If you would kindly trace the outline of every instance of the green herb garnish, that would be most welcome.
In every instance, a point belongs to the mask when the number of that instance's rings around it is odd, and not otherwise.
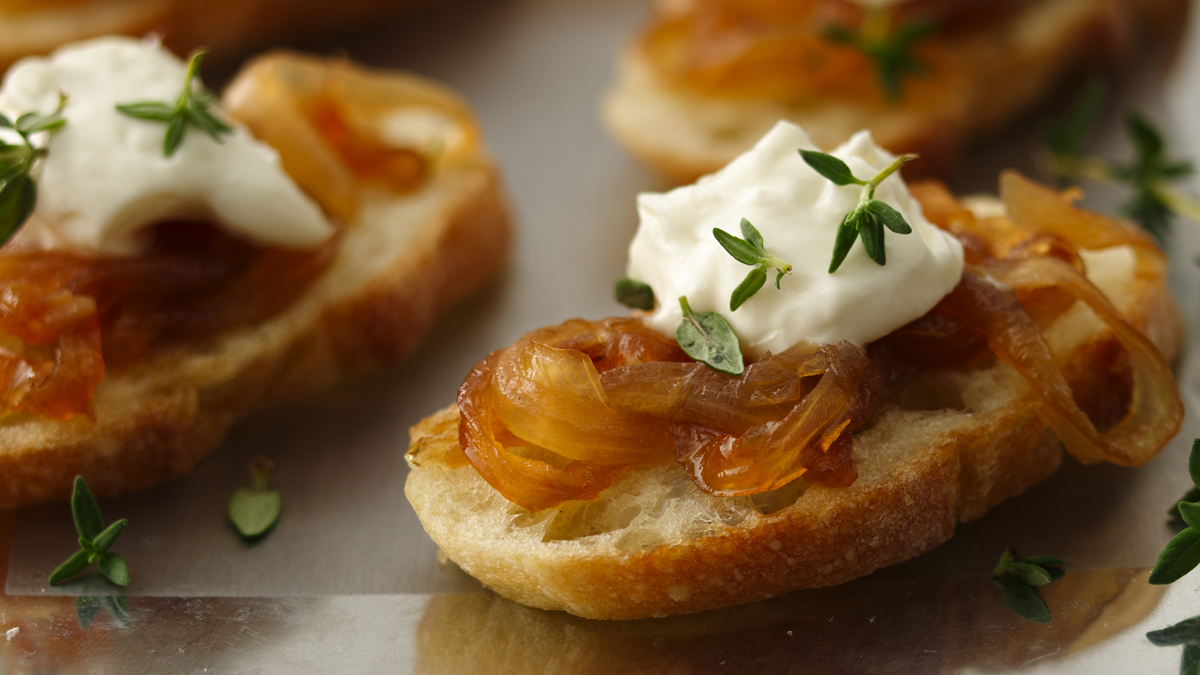
[[[767,269],[774,267],[777,271],[775,282],[778,290],[783,276],[791,273],[792,265],[766,253],[763,238],[759,232],[747,219],[743,218],[739,224],[744,240],[717,228],[713,228],[713,235],[725,250],[734,258],[741,263],[754,267],[733,292],[730,299],[730,310],[735,311],[747,300],[760,290],[767,280]]]
[[[1153,645],[1161,647],[1184,646],[1180,664],[1180,675],[1200,675],[1200,617],[1192,617],[1166,628],[1146,633],[1146,637]]]
[[[218,143],[223,143],[222,134],[233,134],[233,128],[207,110],[216,103],[216,97],[204,87],[197,77],[205,52],[198,51],[191,55],[187,69],[182,92],[173,104],[161,102],[143,102],[115,105],[118,111],[130,117],[168,123],[163,148],[164,156],[171,157],[181,145],[188,127],[193,126],[202,130]]]
[[[55,131],[67,123],[62,113],[68,98],[60,93],[58,106],[54,112],[46,115],[31,112],[23,114],[13,121],[0,113],[0,128],[13,129],[20,137],[23,143],[15,144],[0,141],[0,195],[0,246],[8,242],[33,213],[37,198],[37,185],[32,173],[35,163],[49,154],[47,148],[35,146],[30,137],[33,133]]]
[[[55,570],[48,579],[49,584],[56,585],[82,572],[94,562],[104,576],[117,585],[128,586],[131,580],[126,563],[120,555],[109,550],[128,525],[127,519],[119,519],[104,529],[102,516],[95,498],[82,477],[76,476],[71,502],[72,513],[79,538],[80,549]]]
[[[828,40],[849,46],[862,52],[870,59],[875,68],[879,83],[885,98],[890,101],[898,101],[903,97],[901,79],[905,74],[924,75],[928,70],[927,65],[911,53],[915,45],[933,34],[937,28],[931,21],[920,19],[910,22],[893,31],[891,27],[891,17],[886,10],[876,8],[867,10],[861,29],[857,32],[841,26],[831,26],[825,30],[824,35]]]
[[[800,154],[806,163],[824,177],[836,185],[843,186],[854,184],[862,186],[858,205],[842,219],[835,240],[833,255],[828,272],[832,274],[839,268],[861,233],[867,255],[879,265],[885,265],[884,226],[898,234],[909,234],[912,230],[901,214],[886,203],[874,199],[875,190],[881,182],[917,156],[912,154],[900,156],[868,182],[855,177],[847,165],[841,160],[825,153],[800,149]]]
[[[648,284],[628,278],[621,278],[616,282],[614,292],[615,297],[618,302],[630,308],[647,311],[653,311],[655,304],[655,297],[652,289]]]
[[[1189,458],[1188,467],[1193,486],[1169,512],[1170,516],[1179,518],[1186,526],[1183,530],[1176,534],[1160,554],[1149,578],[1149,583],[1157,585],[1170,584],[1184,576],[1200,565],[1200,501],[1193,500],[1200,485],[1200,438],[1194,440]]]
[[[251,488],[240,488],[233,493],[228,506],[228,518],[236,530],[244,539],[255,539],[263,536],[277,523],[281,510],[281,496],[278,491],[267,489],[273,464],[267,460],[260,458],[253,463],[251,469],[255,486]]]
[[[1126,165],[1083,154],[1083,143],[1102,106],[1105,90],[1101,83],[1093,80],[1082,92],[1061,126],[1046,137],[1050,150],[1052,171],[1061,185],[1073,184],[1084,178],[1109,183],[1125,183],[1134,189],[1134,195],[1121,209],[1122,213],[1137,223],[1161,243],[1168,232],[1172,215],[1182,215],[1200,224],[1200,204],[1171,187],[1170,182],[1194,173],[1192,162],[1172,160],[1167,156],[1163,136],[1156,128],[1139,115],[1131,114],[1126,117],[1126,130],[1134,150],[1135,159]]]
[[[1036,587],[1048,584],[1061,578],[1065,573],[1065,564],[1061,559],[1051,556],[1034,556],[1019,558],[1012,549],[1008,548],[1003,553],[998,564],[994,569],[992,579],[1002,589],[1004,602],[1015,612],[1025,618],[1038,623],[1049,623],[1051,618],[1049,609]]]
[[[683,312],[684,319],[677,329],[676,336],[681,349],[690,357],[720,372],[736,376],[742,374],[745,368],[739,341],[727,320],[716,312],[694,313],[685,296],[680,296],[679,302]]]

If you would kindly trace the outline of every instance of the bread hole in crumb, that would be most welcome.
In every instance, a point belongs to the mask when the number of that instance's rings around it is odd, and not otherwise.
[[[750,499],[752,505],[761,515],[769,515],[775,513],[791,506],[802,496],[809,486],[802,478],[798,478],[777,489],[752,495]]]
[[[604,500],[568,502],[558,509],[549,522],[543,536],[542,542],[572,540],[607,533],[626,528],[642,510],[636,500],[627,496],[613,501]]]

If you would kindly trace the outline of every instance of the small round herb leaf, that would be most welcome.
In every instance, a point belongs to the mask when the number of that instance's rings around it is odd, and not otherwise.
[[[747,265],[755,265],[761,262],[763,256],[761,251],[757,249],[749,242],[738,238],[719,228],[713,228],[713,235],[724,249],[737,261]]]
[[[869,257],[881,266],[886,264],[886,254],[884,244],[884,232],[882,223],[870,213],[866,211],[860,219],[860,232],[864,247]]]
[[[849,167],[841,160],[831,155],[817,151],[800,149],[799,152],[805,162],[822,176],[839,186],[854,185],[864,185],[867,183],[858,179],[853,175]]]
[[[1186,502],[1181,502],[1176,505],[1184,523],[1190,527],[1200,530],[1200,503]]]
[[[756,266],[735,289],[732,294],[730,300],[730,310],[735,311],[759,290],[765,284],[767,277],[765,266]]]
[[[1127,131],[1139,157],[1144,160],[1161,154],[1164,149],[1164,142],[1161,134],[1141,116],[1131,113],[1126,120]]]
[[[1160,647],[1175,646],[1186,644],[1200,644],[1200,617],[1192,617],[1166,628],[1146,633],[1147,639],[1153,644]]]
[[[1200,488],[1192,487],[1186,492],[1182,498],[1173,505],[1167,512],[1170,520],[1182,524],[1183,520],[1179,510],[1178,502],[1200,502]]]
[[[858,221],[859,215],[858,211],[853,211],[844,217],[836,234],[833,253],[828,273],[832,274],[839,268],[852,248],[859,235]]]
[[[72,511],[78,533],[82,537],[90,540],[95,538],[103,529],[103,522],[101,513],[93,494],[82,477],[78,475],[75,480],[71,504]]]
[[[740,375],[745,369],[739,342],[727,320],[716,312],[693,312],[684,295],[679,300],[683,312],[684,318],[676,332],[677,340],[682,350],[690,357],[707,365],[717,371],[731,375]]]
[[[1051,615],[1047,605],[1036,588],[1023,583],[1019,580],[1011,577],[999,577],[992,580],[1002,588],[1004,603],[1021,616],[1031,621],[1044,624],[1050,623]]]
[[[1156,585],[1170,584],[1186,575],[1200,563],[1200,530],[1189,528],[1180,532],[1169,542],[1160,555],[1149,577],[1149,583]]]
[[[75,553],[56,569],[49,577],[48,582],[51,585],[57,585],[78,574],[85,570],[90,564],[88,552],[81,549]]]
[[[239,488],[231,497],[228,507],[228,516],[231,523],[243,538],[256,538],[265,535],[277,521],[281,512],[281,494],[274,490],[258,490]]]
[[[127,527],[128,523],[127,519],[121,519],[114,522],[94,538],[93,545],[98,553],[103,554],[107,552]]]
[[[740,228],[744,239],[760,253],[765,253],[765,246],[763,238],[761,234],[748,219],[742,218],[740,222]]]
[[[116,109],[123,114],[133,118],[165,122],[171,121],[175,116],[176,112],[173,106],[159,102],[141,102],[143,103],[121,104],[116,105]]]
[[[879,220],[889,229],[898,234],[904,235],[913,232],[909,224],[908,224],[901,213],[886,203],[879,200],[872,200],[867,203],[866,208],[872,216]]]
[[[102,556],[98,562],[98,566],[102,574],[115,584],[122,586],[127,586],[131,584],[131,579],[127,565],[123,558],[117,553],[109,552]]]
[[[1007,564],[1000,575],[1017,579],[1023,583],[1033,586],[1040,586],[1051,583],[1052,579],[1050,573],[1038,565],[1025,562],[1018,562],[1014,561]]]
[[[645,311],[653,311],[655,304],[655,297],[652,289],[648,284],[628,278],[621,278],[616,282],[614,292],[616,300],[624,306]]]
[[[1030,556],[1022,559],[1025,562],[1040,567],[1048,573],[1052,581],[1056,581],[1062,578],[1065,574],[1065,564],[1062,559],[1052,556]]]

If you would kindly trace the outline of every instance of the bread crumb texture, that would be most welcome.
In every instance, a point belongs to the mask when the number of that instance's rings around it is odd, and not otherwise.
[[[453,405],[413,427],[406,492],[429,534],[455,563],[502,595],[534,607],[562,610],[587,618],[626,619],[682,613],[753,601],[794,590],[838,584],[923,553],[951,536],[956,522],[971,520],[1051,475],[1062,462],[1062,448],[1026,395],[1026,384],[1011,367],[997,361],[986,368],[926,377],[875,413],[853,439],[857,480],[844,490],[808,486],[801,478],[775,491],[746,497],[720,498],[702,493],[675,462],[632,469],[594,501],[579,501],[534,513],[507,501],[466,463],[458,445],[458,412]],[[1121,310],[1169,356],[1177,352],[1181,331],[1161,266],[1152,273],[1125,266]],[[1046,333],[1076,391],[1086,390],[1104,368],[1095,368],[1096,358],[1112,358],[1114,341],[1088,313],[1070,312]]]

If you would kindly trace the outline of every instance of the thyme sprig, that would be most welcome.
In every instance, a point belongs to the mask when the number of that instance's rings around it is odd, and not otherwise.
[[[75,526],[79,536],[79,549],[50,575],[48,583],[55,586],[82,572],[93,563],[97,563],[100,572],[112,582],[121,586],[129,585],[131,580],[126,562],[121,556],[109,550],[129,524],[126,519],[120,519],[104,528],[101,513],[95,498],[82,477],[77,475],[70,503]]]
[[[133,118],[168,123],[163,146],[164,157],[170,157],[180,148],[189,125],[206,132],[216,143],[223,143],[222,135],[233,133],[233,128],[207,110],[216,103],[216,96],[205,88],[197,77],[205,52],[197,51],[190,56],[182,91],[174,104],[149,101],[115,105],[119,112]]]
[[[1188,468],[1193,485],[1179,502],[1168,512],[1171,517],[1178,517],[1186,526],[1183,530],[1177,533],[1160,554],[1149,577],[1149,583],[1156,585],[1170,584],[1184,576],[1200,565],[1200,501],[1186,501],[1195,498],[1200,487],[1200,438],[1194,440],[1189,457]]]
[[[1102,108],[1105,92],[1104,84],[1094,80],[1085,87],[1060,126],[1047,136],[1051,168],[1061,186],[1073,185],[1082,179],[1125,184],[1133,189],[1134,195],[1121,209],[1122,213],[1162,242],[1169,229],[1172,217],[1178,214],[1200,224],[1200,204],[1170,185],[1174,181],[1195,172],[1193,162],[1170,159],[1161,132],[1140,115],[1130,114],[1126,116],[1125,127],[1134,151],[1134,159],[1127,163],[1117,163],[1083,153],[1083,145]]]
[[[869,257],[881,266],[887,264],[884,243],[884,227],[898,234],[909,234],[912,230],[902,214],[884,202],[874,199],[875,191],[880,183],[910,161],[917,159],[917,155],[909,154],[898,157],[889,166],[867,181],[856,178],[848,167],[842,160],[822,152],[801,149],[799,152],[806,163],[824,177],[840,187],[853,184],[862,186],[857,206],[842,219],[837,232],[829,271],[830,275],[838,269],[861,234],[864,247]]]
[[[22,114],[14,121],[0,113],[0,127],[14,131],[21,140],[20,144],[0,141],[0,239],[0,246],[8,242],[32,215],[37,202],[37,182],[32,174],[36,164],[49,154],[46,145],[35,145],[31,136],[40,132],[52,132],[61,128],[67,123],[62,113],[67,103],[67,97],[60,93],[58,106],[54,112],[47,114],[30,112]]]
[[[713,228],[713,235],[724,249],[736,260],[753,268],[731,294],[730,303],[730,310],[735,311],[766,284],[768,269],[773,268],[777,270],[775,281],[778,290],[783,276],[791,273],[792,265],[767,253],[762,235],[751,223],[748,219],[741,218],[740,227],[744,240],[718,228]]]
[[[860,50],[872,61],[884,98],[893,102],[901,100],[903,96],[901,80],[906,75],[925,75],[928,71],[927,63],[912,54],[914,46],[937,31],[935,24],[925,19],[916,19],[893,30],[890,11],[880,8],[867,9],[861,28],[857,31],[841,26],[829,26],[824,32],[825,39]]]
[[[1051,556],[1040,556],[1018,557],[1012,548],[1006,548],[993,572],[992,580],[1002,589],[1004,602],[1014,611],[1021,616],[1032,621],[1045,624],[1051,621],[1050,610],[1038,591],[1038,587],[1057,581],[1065,574],[1065,565],[1062,559]]]

